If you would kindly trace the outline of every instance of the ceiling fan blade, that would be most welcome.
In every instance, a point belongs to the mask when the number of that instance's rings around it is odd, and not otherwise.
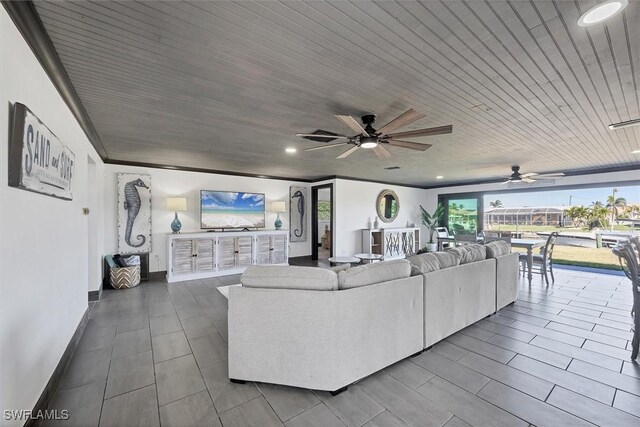
[[[396,133],[386,135],[390,138],[401,138],[414,137],[429,136],[447,134],[452,133],[452,125],[446,125],[448,126],[443,126],[421,129],[410,131]]]
[[[313,151],[325,149],[340,146],[347,145],[350,143],[338,143],[334,144],[329,144],[311,148],[306,149],[303,151]]]
[[[373,150],[377,157],[381,159],[390,157],[392,155],[385,148],[380,145],[377,145],[377,146],[373,148]]]
[[[500,185],[502,185],[510,183],[511,181],[512,180],[508,179],[504,181],[499,184]]]
[[[530,173],[521,174],[520,176],[523,178],[535,176],[538,176],[538,173],[534,172],[528,172]]]
[[[390,145],[405,148],[421,151],[425,151],[431,147],[432,145],[428,144],[424,144],[407,141],[399,140],[389,140],[388,142]]]
[[[343,159],[347,157],[353,153],[361,147],[357,146],[354,146],[337,157],[337,159]]]
[[[294,135],[300,137],[308,137],[327,138],[336,139],[340,139],[344,138],[347,139],[350,137],[343,135],[333,135],[313,134],[302,133],[298,133]]]
[[[335,117],[341,121],[353,130],[359,134],[362,134],[367,137],[370,136],[364,129],[352,116],[348,115],[335,115]]]
[[[522,177],[522,182],[528,183],[532,183],[537,182],[537,180],[529,178],[525,178],[527,177],[523,178]]]
[[[381,134],[386,134],[420,119],[426,116],[425,115],[411,108],[382,127],[377,131]]]

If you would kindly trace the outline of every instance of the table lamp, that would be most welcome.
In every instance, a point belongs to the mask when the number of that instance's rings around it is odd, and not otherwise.
[[[274,212],[278,214],[276,220],[274,224],[276,230],[280,230],[282,226],[282,222],[279,215],[281,213],[285,213],[286,211],[286,205],[284,201],[274,201],[276,202],[272,202],[272,212]]]
[[[187,211],[187,199],[179,197],[171,197],[166,199],[167,205],[167,210],[175,212],[175,217],[171,224],[171,228],[174,233],[179,233],[182,226],[177,213],[179,211]]]

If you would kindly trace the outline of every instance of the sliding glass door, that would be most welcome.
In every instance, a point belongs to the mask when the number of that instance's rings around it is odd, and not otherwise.
[[[443,220],[444,226],[448,228],[450,235],[476,235],[482,228],[482,200],[481,196],[477,195],[461,196],[459,195],[451,196],[444,195],[439,197],[439,201],[444,204],[444,215]]]

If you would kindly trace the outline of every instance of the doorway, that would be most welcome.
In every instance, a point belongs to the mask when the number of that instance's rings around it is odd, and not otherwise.
[[[88,290],[90,294],[100,292],[101,276],[101,260],[98,251],[98,200],[97,181],[97,166],[95,161],[89,156],[87,156],[87,210],[84,215],[88,215],[87,220],[87,233],[88,239],[87,243],[88,281]]]
[[[312,188],[312,260],[326,260],[333,255],[333,248],[334,244],[333,239],[333,184],[320,185]]]

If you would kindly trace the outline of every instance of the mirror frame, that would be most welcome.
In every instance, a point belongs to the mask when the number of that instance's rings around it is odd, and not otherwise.
[[[394,191],[389,189],[384,189],[386,190],[381,191],[378,196],[376,200],[376,211],[378,216],[383,222],[388,223],[392,222],[396,219],[400,209],[399,197],[397,195]],[[382,212],[381,200],[387,196],[392,196],[396,200],[397,208],[395,214],[392,218],[385,218],[383,210]]]

